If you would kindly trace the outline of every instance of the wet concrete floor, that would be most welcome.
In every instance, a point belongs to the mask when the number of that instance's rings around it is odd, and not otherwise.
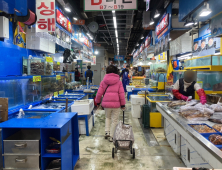
[[[162,128],[158,129],[151,129],[153,134],[155,137],[158,144],[157,146],[149,146],[149,142],[147,142],[139,122],[137,118],[132,118],[131,111],[131,106],[129,101],[126,106],[127,108],[125,114],[125,123],[131,124],[133,128],[134,135],[135,141],[133,146],[135,149],[136,156],[134,160],[129,151],[118,151],[115,155],[114,160],[112,157],[112,153],[113,143],[108,141],[104,138],[105,130],[105,111],[97,111],[95,115],[96,119],[95,125],[91,132],[89,137],[81,135],[79,139],[80,149],[80,159],[75,166],[75,170],[132,170],[136,169],[137,170],[171,170],[175,167],[185,167],[182,161],[173,151],[169,145],[166,139]],[[122,120],[122,114],[120,114],[120,120]]]

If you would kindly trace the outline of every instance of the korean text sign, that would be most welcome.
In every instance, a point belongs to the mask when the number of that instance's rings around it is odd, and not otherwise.
[[[85,11],[101,11],[118,10],[137,10],[137,0],[84,0],[84,7]]]
[[[156,27],[156,35],[159,36],[164,30],[164,29],[168,27],[169,23],[169,14],[166,14],[165,16]]]
[[[114,61],[124,61],[125,57],[124,55],[115,55],[114,57]]]
[[[54,32],[55,30],[55,0],[36,0],[36,13],[37,17],[36,28],[36,32]]]
[[[56,19],[57,23],[67,30],[68,32],[72,33],[72,26],[70,21],[57,9],[56,12]]]

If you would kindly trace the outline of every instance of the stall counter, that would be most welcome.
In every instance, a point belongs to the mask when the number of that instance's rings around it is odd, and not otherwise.
[[[222,151],[204,137],[199,133],[189,126],[189,124],[206,124],[212,127],[215,123],[207,121],[189,121],[181,116],[174,110],[166,106],[166,104],[158,102],[156,108],[161,113],[164,118],[164,132],[167,139],[174,152],[180,156],[187,167],[195,167],[218,168],[222,168]],[[222,118],[222,114],[218,112],[216,116]]]

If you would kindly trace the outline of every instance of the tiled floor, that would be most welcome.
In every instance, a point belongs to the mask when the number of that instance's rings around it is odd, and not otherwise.
[[[80,159],[76,165],[75,170],[131,170],[138,170],[142,169],[153,170],[171,170],[175,167],[185,167],[181,159],[176,155],[174,153],[166,140],[162,129],[152,129],[152,131],[159,145],[159,146],[150,147],[147,143],[139,123],[138,119],[132,118],[130,110],[130,103],[127,103],[127,110],[125,113],[125,122],[132,125],[134,134],[135,141],[134,146],[136,153],[136,158],[132,160],[132,156],[129,151],[118,151],[113,160],[112,156],[112,152],[113,143],[109,142],[108,140],[104,139],[105,115],[104,111],[100,111],[100,112],[96,114],[96,121],[95,126],[91,132],[89,137],[82,135],[80,137]],[[122,114],[119,118],[122,119]]]

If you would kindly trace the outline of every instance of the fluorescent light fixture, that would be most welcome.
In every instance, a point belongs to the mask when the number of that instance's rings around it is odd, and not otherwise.
[[[97,49],[95,52],[96,56],[98,53]]]
[[[142,36],[141,39],[144,39],[144,36]]]
[[[117,44],[118,49],[119,48],[119,44]]]
[[[209,7],[209,3],[205,2],[204,5],[204,9],[201,11],[199,16],[203,17],[208,16],[211,12],[212,14],[212,11]]]
[[[194,25],[197,25],[198,23],[199,22],[195,22]]]
[[[139,46],[139,44],[135,45],[138,46]]]
[[[169,38],[169,42],[170,41],[173,39]]]
[[[154,20],[152,19],[151,18],[149,25],[153,25],[154,24]]]
[[[116,38],[116,42],[118,45],[118,38]]]
[[[189,19],[185,22],[184,26],[187,27],[194,25],[194,22],[192,18],[191,19],[187,18]]]
[[[118,33],[116,29],[115,32],[116,38],[118,38]]]
[[[117,28],[117,26],[116,17],[113,17],[114,27],[116,30]]]
[[[112,10],[112,13],[115,13],[115,10]]]
[[[160,15],[160,14],[157,9],[154,16],[154,18],[158,18]]]
[[[74,20],[78,20],[77,17],[73,17]]]
[[[70,8],[66,7],[65,6],[65,9],[67,12],[71,12]]]

